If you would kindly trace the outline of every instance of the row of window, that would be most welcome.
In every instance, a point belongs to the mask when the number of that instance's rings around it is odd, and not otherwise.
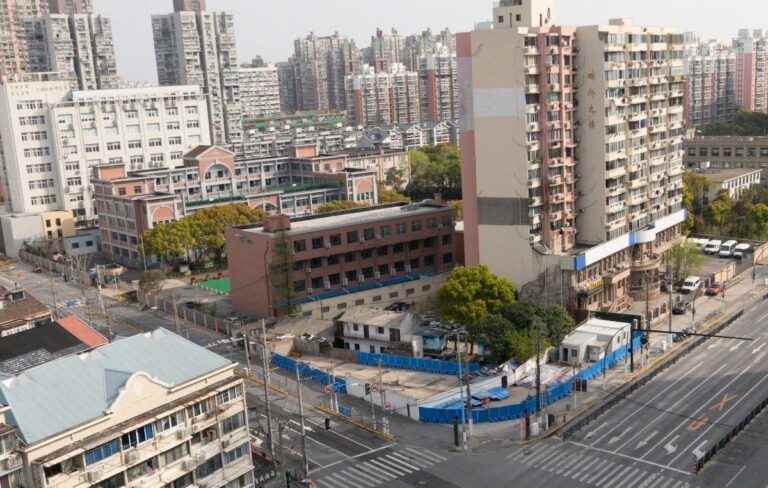
[[[370,304],[378,304],[383,301],[384,297],[383,295],[373,295],[369,301]],[[366,298],[359,298],[354,301],[354,304],[350,303],[349,306],[361,306],[366,305]],[[389,292],[388,299],[391,300],[396,300],[402,297],[399,291]],[[415,294],[416,292],[415,288],[408,288],[402,296],[406,298]],[[336,310],[343,310],[347,308],[348,304],[343,302],[336,304]],[[421,287],[421,292],[429,292],[431,289],[431,285],[427,284]],[[328,306],[323,306],[321,309],[322,313],[329,313],[332,307]],[[311,316],[313,311],[309,310],[304,312],[303,311],[303,316]]]
[[[318,269],[325,265],[332,266],[342,263],[350,263],[359,260],[371,259],[374,256],[386,256],[390,254],[400,254],[406,251],[406,246],[409,251],[415,251],[421,248],[427,249],[435,247],[438,239],[435,235],[423,240],[416,240],[405,243],[398,243],[391,246],[386,245],[376,248],[365,249],[361,251],[353,251],[342,254],[337,254],[326,257],[319,257],[308,260],[303,260],[295,261],[293,265],[294,271],[306,270],[307,266],[312,269]],[[448,234],[441,237],[442,246],[449,246],[452,242],[452,235]]]
[[[746,147],[748,148],[740,147],[698,147],[698,152],[696,147],[689,147],[687,151],[688,156],[693,157],[722,157],[759,157],[768,157],[768,147]]]
[[[346,284],[342,282],[342,273],[334,273],[324,277],[315,277],[308,280],[306,279],[294,280],[292,289],[296,292],[302,292],[307,290],[308,282],[313,290],[321,290],[327,287],[336,287],[370,279],[379,278],[399,273],[412,272],[424,267],[435,267],[436,255],[429,255],[422,258],[415,258],[408,261],[408,268],[405,261],[398,261],[392,264],[384,264],[366,267],[359,270],[352,270],[344,272],[343,276],[346,280]],[[450,265],[453,261],[453,256],[450,252],[442,255],[441,261],[445,265]]]
[[[357,243],[361,241],[370,241],[378,238],[383,239],[387,238],[391,236],[394,228],[395,235],[403,235],[407,233],[408,223],[403,222],[393,225],[382,225],[377,229],[373,227],[363,229],[362,234],[357,230],[347,231],[345,237],[345,242],[348,244]],[[451,226],[451,218],[446,216],[439,221],[437,218],[430,218],[425,221],[419,220],[410,221],[410,228],[411,232],[420,232],[425,224],[427,229],[436,229],[441,224],[445,227]],[[327,237],[318,237],[310,240],[311,246],[313,250],[342,245],[342,233],[331,235]],[[293,248],[296,253],[302,252],[307,250],[307,240],[302,239],[293,241]]]

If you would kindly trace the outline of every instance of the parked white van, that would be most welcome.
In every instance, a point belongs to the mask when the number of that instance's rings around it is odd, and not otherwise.
[[[736,246],[738,245],[738,242],[734,240],[729,240],[722,244],[719,251],[719,256],[725,258],[731,257],[732,256]]]
[[[722,244],[722,241],[718,240],[710,240],[705,246],[703,251],[707,254],[714,254],[718,253]]]
[[[690,293],[698,291],[701,288],[702,284],[701,278],[696,276],[689,276],[684,282],[681,288],[681,293]]]
[[[706,245],[710,242],[709,239],[703,238],[690,238],[686,241],[696,246],[700,249],[704,249]]]
[[[738,244],[735,248],[733,254],[734,258],[740,259],[744,258],[750,251],[751,253],[751,245],[747,244]]]

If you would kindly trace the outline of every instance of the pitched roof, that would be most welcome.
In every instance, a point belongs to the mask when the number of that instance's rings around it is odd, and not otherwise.
[[[0,402],[11,407],[13,420],[25,442],[34,443],[89,421],[103,417],[128,379],[136,374],[144,374],[165,385],[176,386],[232,365],[231,361],[162,328],[149,333],[136,335],[103,346],[89,352],[63,357],[37,366],[0,382]]]
[[[99,347],[109,342],[107,338],[79,319],[76,315],[73,314],[55,321],[57,324],[79,340],[82,343],[91,348]]]
[[[219,152],[224,153],[231,155],[236,154],[224,148],[219,146],[211,145],[200,145],[186,153],[183,157],[185,159],[191,159],[199,157],[211,150],[215,150]]]
[[[63,355],[77,353],[89,348],[76,337],[63,328],[52,323],[39,326],[0,338],[0,372],[12,375],[24,370],[54,359]]]
[[[0,329],[12,328],[34,319],[43,317],[50,314],[49,309],[38,300],[24,291],[24,298],[13,300],[6,300],[0,310]],[[4,299],[13,293],[5,292]]]

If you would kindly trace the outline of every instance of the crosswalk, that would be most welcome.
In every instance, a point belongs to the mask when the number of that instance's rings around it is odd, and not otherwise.
[[[428,449],[414,449],[409,447],[396,451],[388,451],[369,459],[357,461],[350,466],[330,474],[324,475],[315,480],[319,488],[373,488],[446,461],[448,459]]]
[[[572,480],[580,484],[606,488],[692,488],[691,484],[675,476],[663,474],[660,469],[640,464],[624,463],[609,459],[601,453],[558,443],[548,443],[520,449],[507,456],[507,461],[522,463]]]

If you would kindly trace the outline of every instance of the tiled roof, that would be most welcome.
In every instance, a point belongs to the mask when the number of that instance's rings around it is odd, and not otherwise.
[[[84,344],[90,348],[98,347],[109,342],[107,338],[98,332],[74,315],[70,315],[56,321],[56,323]]]
[[[147,375],[163,385],[177,386],[232,365],[231,361],[162,328],[152,332],[129,337],[81,354],[67,356],[45,363],[0,381],[0,402],[11,407],[13,421],[24,441],[29,444],[37,442],[87,422],[103,417],[128,379],[139,373]]]

